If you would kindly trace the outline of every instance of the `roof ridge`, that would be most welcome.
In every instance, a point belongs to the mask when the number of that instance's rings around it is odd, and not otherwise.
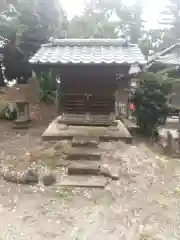
[[[80,46],[131,46],[131,45],[126,39],[122,38],[110,39],[111,38],[97,39],[93,38],[75,39],[67,39],[69,38],[61,39],[56,39],[51,37],[49,40],[49,41],[48,45],[46,44],[42,45],[45,46]]]
[[[43,45],[29,61],[30,63],[35,64],[49,64],[53,65],[53,64],[57,65],[72,64],[126,64],[124,63],[131,64],[136,63],[145,64],[146,61],[144,56],[140,50],[137,45],[127,43],[124,39],[121,42],[120,39],[80,39],[82,40],[76,39],[49,39],[52,40],[48,43]]]
[[[154,62],[157,61],[165,55],[166,55],[172,50],[177,47],[180,47],[180,41],[176,42],[175,44],[173,44],[165,49],[161,50],[163,51],[158,52],[153,56],[152,57],[148,62],[147,67],[147,68],[151,67]]]

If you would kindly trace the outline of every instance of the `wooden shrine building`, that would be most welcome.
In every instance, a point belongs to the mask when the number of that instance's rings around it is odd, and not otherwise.
[[[146,62],[144,57],[137,45],[133,45],[122,39],[51,39],[49,43],[41,46],[40,50],[28,61],[36,68],[42,69],[52,68],[55,72],[59,83],[58,92],[59,114],[61,118],[60,122],[69,125],[97,125],[107,126],[112,125],[115,119],[115,106],[117,87],[117,79],[118,79],[120,87],[122,82],[122,89],[128,88],[129,84],[128,74],[130,69],[133,64],[144,65]]]

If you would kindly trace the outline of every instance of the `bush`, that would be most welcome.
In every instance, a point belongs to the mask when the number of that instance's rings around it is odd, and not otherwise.
[[[147,135],[152,136],[155,131],[156,131],[157,127],[165,122],[169,112],[170,112],[170,109],[168,104],[168,100],[171,95],[172,89],[172,84],[178,81],[159,74],[151,73],[143,73],[141,77],[140,83],[134,95],[133,101],[135,105],[136,111],[135,109],[135,114],[139,128],[142,133]]]
[[[0,119],[15,120],[17,117],[17,110],[15,106],[15,105],[12,104],[4,101],[0,101]]]
[[[53,94],[56,89],[56,79],[54,75],[53,74],[52,70],[48,71],[50,72],[41,73],[40,76],[40,99],[43,101],[47,101],[49,98],[54,97]]]

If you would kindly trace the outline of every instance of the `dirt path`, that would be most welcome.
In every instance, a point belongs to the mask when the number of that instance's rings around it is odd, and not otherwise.
[[[124,239],[128,240],[163,239],[179,239],[179,201],[180,191],[177,185],[177,180],[174,175],[173,181],[169,181],[172,176],[168,175],[167,178],[161,172],[155,182],[148,189],[143,182],[137,186],[136,184],[124,179],[110,185],[104,190],[89,190],[75,189],[59,188],[58,184],[53,187],[44,189],[42,186],[30,187],[22,187],[1,182],[0,187],[0,231],[1,239],[31,239],[35,240],[48,239],[76,239]]]
[[[120,143],[108,143],[101,146],[105,150],[104,159],[105,163],[109,161],[121,171],[121,179],[116,182],[111,182],[104,190],[59,188],[58,183],[52,187],[46,188],[40,185],[34,187],[9,184],[0,179],[0,240],[14,239],[21,240],[29,239],[38,240],[42,240],[46,239],[51,240],[57,239],[70,240],[89,240],[94,239],[101,240],[161,240],[165,239],[171,240],[180,239],[180,212],[179,208],[180,204],[180,163],[176,160],[168,160],[163,157],[159,157],[142,143],[131,146],[127,145]],[[37,146],[40,136],[47,124],[46,122],[37,125],[31,130],[24,132],[12,132],[10,123],[1,123],[0,126],[1,135],[0,139],[1,159],[5,159],[11,155],[17,157],[28,150]]]

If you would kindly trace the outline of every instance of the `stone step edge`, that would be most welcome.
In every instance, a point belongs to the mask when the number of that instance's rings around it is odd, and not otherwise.
[[[97,153],[97,150],[93,151],[94,150],[87,148],[89,149],[81,148],[72,148],[68,153],[66,157],[66,160],[86,160],[99,161],[101,158],[101,154],[103,154],[98,151]]]
[[[68,166],[68,174],[71,175],[101,175],[101,171],[100,164],[96,164],[96,162],[92,163],[93,162],[86,163],[82,162],[78,163],[80,162],[76,163],[70,163]]]
[[[66,176],[64,179],[60,180],[61,181],[57,184],[61,187],[74,187],[91,188],[99,188],[104,189],[109,182],[109,180],[108,179],[101,176],[93,178],[94,177],[84,176],[83,177],[83,183],[82,181],[82,177],[76,176]]]

